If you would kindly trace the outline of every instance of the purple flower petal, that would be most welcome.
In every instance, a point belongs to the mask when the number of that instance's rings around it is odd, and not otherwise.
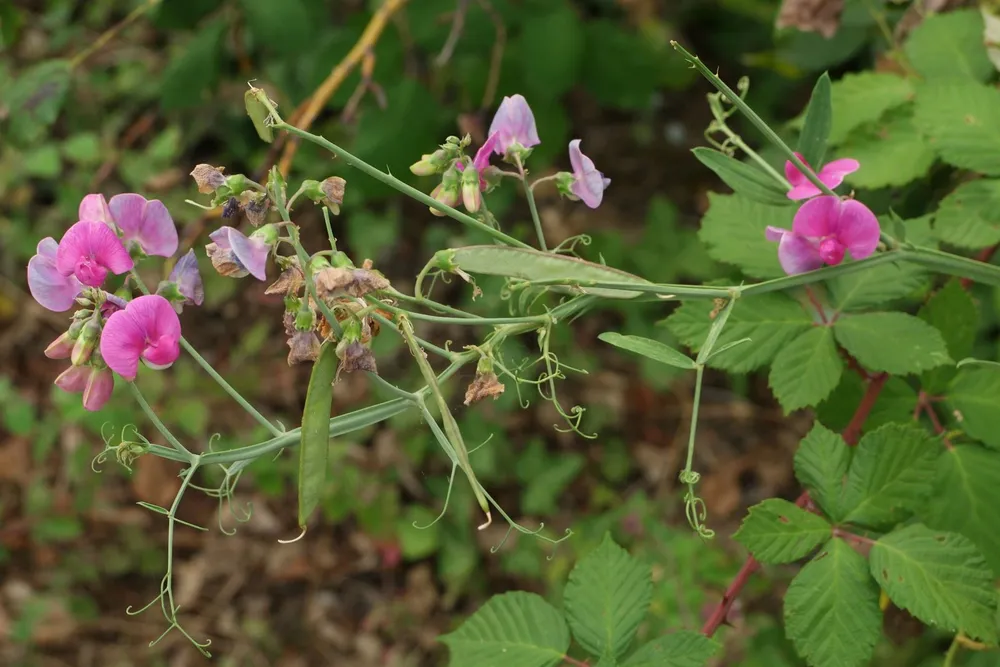
[[[495,150],[499,142],[500,137],[499,133],[491,133],[485,142],[479,149],[475,155],[473,162],[473,166],[480,172],[489,165],[489,161],[492,154]]]
[[[778,251],[779,261],[784,271],[790,275],[801,273],[817,269],[823,265],[823,261],[816,246],[808,239],[793,232],[783,234],[779,244]]]
[[[610,183],[610,179],[605,179],[602,173],[597,170],[592,160],[581,152],[580,147],[581,140],[575,139],[569,143],[569,151],[570,161],[574,171],[574,181],[571,186],[571,191],[589,207],[595,209],[601,204],[604,190],[606,186],[605,182]]]
[[[270,252],[270,246],[259,238],[249,238],[234,228],[224,225],[209,236],[221,250],[231,250],[234,257],[240,265],[256,278],[262,281],[266,280],[266,265],[268,256]]]
[[[101,194],[89,194],[81,200],[78,212],[78,220],[102,222],[110,226],[114,224],[114,220],[105,197]]]
[[[168,280],[176,284],[179,292],[190,302],[200,306],[204,299],[204,289],[198,266],[197,258],[193,250],[189,250],[177,263],[172,270]]]
[[[136,375],[140,358],[155,368],[164,368],[173,363],[179,355],[179,341],[181,334],[179,318],[167,300],[158,294],[139,297],[130,302],[125,309],[112,314],[105,324],[100,343],[102,358],[112,370],[128,380],[133,380]]]
[[[110,369],[93,369],[90,373],[85,387],[83,391],[83,405],[86,410],[91,411],[97,411],[101,409],[111,396],[114,386],[114,376]]]
[[[796,213],[793,220],[793,232],[802,236],[820,238],[837,232],[836,222],[839,216],[841,201],[837,196],[822,196],[811,199],[803,204]]]
[[[57,312],[63,312],[73,307],[76,297],[83,291],[84,285],[73,275],[64,275],[58,270],[56,259],[58,245],[52,237],[46,237],[37,244],[37,253],[28,261],[27,278],[30,292],[35,300],[45,308]]]
[[[872,255],[877,247],[880,239],[880,227],[876,216],[861,202],[854,200],[841,201],[836,234],[838,241],[846,247],[852,259],[858,260],[866,258]]]
[[[114,196],[110,201],[109,207],[116,223],[123,233],[124,241],[135,241],[147,255],[170,257],[176,252],[178,245],[177,231],[171,216],[160,200],[147,200],[139,194],[128,193]]]
[[[524,97],[519,94],[512,96],[505,96],[492,121],[487,135],[499,134],[495,150],[499,154],[506,154],[515,143],[525,148],[530,148],[540,143],[533,114]]]
[[[785,229],[772,226],[767,226],[765,232],[765,236],[768,241],[775,242],[780,242],[784,235],[790,233],[790,230]]]

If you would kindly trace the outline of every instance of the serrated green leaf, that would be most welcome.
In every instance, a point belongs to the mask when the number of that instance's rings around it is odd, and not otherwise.
[[[905,519],[921,508],[932,490],[935,463],[940,453],[940,446],[924,429],[913,423],[905,424],[891,423],[863,436],[856,448],[849,470],[843,494],[844,521],[876,530],[889,527]]]
[[[917,373],[951,362],[943,337],[936,329],[914,316],[899,312],[844,314],[834,324],[834,331],[838,342],[867,369],[900,375]]]
[[[960,248],[975,249],[985,248],[1000,242],[1000,179],[982,179],[961,184],[941,201],[934,217],[934,233],[943,242]]]
[[[759,562],[771,564],[791,562],[802,558],[830,537],[831,526],[824,518],[805,510],[786,500],[771,498],[751,507],[740,528],[733,537],[747,548]]]
[[[992,643],[997,639],[996,618],[997,595],[993,585],[993,575],[977,548],[967,537],[953,533],[932,530],[921,524],[914,524],[880,538],[871,549],[869,560],[871,573],[895,604],[925,623],[953,632],[963,631],[969,637]]]
[[[994,448],[1000,449],[1000,368],[985,366],[966,366],[961,368],[951,383],[946,395],[949,408],[956,412],[957,426],[962,429],[970,436]]]
[[[827,397],[839,383],[844,364],[837,351],[832,330],[825,326],[816,326],[805,332],[779,351],[773,362],[769,376],[769,385],[786,414],[801,408],[815,406]]]
[[[901,106],[912,99],[914,91],[910,80],[892,74],[869,71],[857,73],[850,73],[832,84],[833,120],[829,139],[832,144],[836,145],[844,141],[853,130],[863,125],[877,121],[889,110]]]
[[[950,355],[954,359],[961,359],[971,354],[979,322],[978,310],[971,296],[961,285],[960,280],[952,279],[929,299],[919,311],[918,316],[941,332]],[[933,395],[945,392],[949,383],[957,373],[957,369],[946,365],[924,373],[921,378],[921,385],[923,389]]]
[[[624,335],[614,332],[606,332],[597,336],[601,341],[668,365],[684,369],[695,369],[694,361],[682,353],[659,341],[638,336],[630,335]]]
[[[916,129],[913,122],[913,108],[908,105],[892,109],[876,122],[859,127],[846,138],[837,152],[837,157],[852,157],[860,162],[861,168],[845,177],[846,182],[854,187],[872,189],[904,185],[927,174],[935,158],[933,148]]]
[[[994,572],[1000,572],[1000,514],[997,510],[1000,505],[1000,454],[975,445],[959,445],[942,453],[937,465],[937,477],[934,488],[934,502],[928,504],[923,516],[925,524],[932,529],[949,530],[962,534],[974,542]]]
[[[934,14],[926,17],[911,33],[904,47],[908,61],[921,76],[928,80],[968,78],[977,81],[986,81],[995,70],[987,55],[983,42],[983,20],[979,10],[969,8]]]
[[[827,280],[833,303],[838,310],[859,310],[905,298],[923,289],[929,281],[929,274],[923,269],[914,265],[900,262],[874,266],[861,271]]]
[[[713,259],[738,266],[748,275],[758,278],[773,278],[785,275],[778,261],[776,244],[768,241],[765,237],[766,226],[791,228],[796,207],[785,206],[781,207],[769,206],[752,201],[740,195],[726,195],[708,193],[709,207],[703,218],[699,237],[706,246],[709,254]]]
[[[813,89],[810,100],[805,113],[805,118],[802,131],[797,144],[798,151],[803,157],[806,163],[814,166],[818,169],[823,163],[832,123],[831,81],[828,73],[824,72],[818,79]]]
[[[889,377],[863,425],[862,432],[866,433],[888,423],[910,421],[917,401],[917,392],[901,377]],[[817,417],[823,424],[836,431],[841,431],[849,424],[867,388],[867,382],[854,373],[844,373],[841,382],[828,399],[817,407]]]
[[[720,648],[719,643],[699,633],[691,631],[682,631],[655,638],[641,647],[624,663],[622,667],[703,667],[707,662]]]
[[[645,617],[652,597],[652,582],[649,568],[631,556],[606,534],[601,544],[579,561],[570,574],[564,593],[564,601],[569,624],[576,641],[591,654],[619,657],[628,649],[640,624]]]
[[[449,664],[455,667],[550,667],[561,663],[570,643],[570,633],[562,614],[539,595],[516,591],[494,596],[470,617],[455,631],[439,638],[450,649],[451,657]]]
[[[986,175],[1000,176],[1000,90],[973,82],[942,81],[922,83],[917,90],[914,124],[927,139],[943,160],[954,166],[973,170]]]
[[[756,166],[740,161],[717,150],[705,147],[698,147],[691,151],[699,161],[714,172],[727,185],[736,193],[756,202],[774,206],[787,206],[793,203],[786,197],[786,191],[780,188],[773,178],[769,176]]]
[[[786,634],[809,665],[816,667],[850,667],[867,664],[881,635],[882,627],[879,605],[879,588],[869,575],[866,560],[840,539],[831,539],[817,556],[804,566],[788,587],[784,600],[784,614]]]
[[[797,479],[810,490],[812,498],[823,511],[835,522],[843,518],[842,495],[852,456],[852,450],[839,435],[817,422],[800,443],[794,458],[794,468]]]
[[[787,344],[813,326],[812,318],[795,300],[784,294],[775,293],[743,297],[738,300],[730,317],[716,344],[720,348],[744,338],[750,338],[753,342],[730,349],[712,356],[708,362],[709,366],[737,373],[745,373],[770,363]],[[687,346],[697,351],[704,342],[712,321],[711,314],[716,307],[709,301],[687,301],[664,321],[669,330]]]

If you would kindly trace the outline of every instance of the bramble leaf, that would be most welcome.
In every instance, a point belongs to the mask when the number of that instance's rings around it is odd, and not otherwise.
[[[831,431],[816,421],[813,427],[801,442],[796,452],[794,460],[795,475],[800,482],[809,489],[813,500],[832,520],[838,521],[843,517],[842,496],[852,456],[852,450],[839,435]]]
[[[918,313],[919,317],[940,331],[946,343],[949,354],[954,359],[962,359],[969,356],[972,352],[979,321],[978,309],[970,294],[961,285],[958,279],[953,279],[931,296]],[[921,378],[921,388],[931,394],[945,393],[949,383],[957,373],[957,369],[949,365],[944,365],[924,373]]]
[[[857,73],[850,73],[833,83],[831,92],[833,109],[833,120],[829,139],[832,145],[836,145],[844,141],[853,130],[863,125],[877,121],[889,110],[907,103],[913,96],[913,87],[910,80],[888,73],[866,71]]]
[[[960,248],[975,249],[984,248],[1000,242],[1000,179],[983,179],[963,183],[942,199],[934,218],[934,230],[937,237],[943,242]]]
[[[860,310],[905,298],[925,288],[929,280],[929,274],[923,269],[915,265],[900,262],[873,266],[865,270],[830,279],[826,283],[830,291],[832,302],[839,311]]]
[[[851,157],[861,162],[859,170],[845,177],[846,182],[855,187],[872,189],[904,185],[926,175],[935,159],[935,154],[928,142],[914,127],[912,108],[908,105],[889,111],[879,120],[872,124],[859,127],[846,138],[837,152],[837,157]]]
[[[590,653],[597,656],[608,655],[619,659],[628,648],[640,624],[645,617],[651,600],[653,586],[649,568],[630,555],[606,534],[601,544],[579,561],[570,574],[564,593],[567,618],[574,637],[581,646]]]
[[[832,330],[828,327],[812,327],[779,351],[773,362],[769,377],[769,385],[786,414],[798,409],[817,405],[829,395],[839,383],[844,364],[837,351]]]
[[[604,332],[597,337],[604,342],[665,364],[684,369],[695,369],[695,362],[682,353],[659,341],[638,336],[630,335],[624,335],[614,332]]]
[[[550,667],[561,663],[570,643],[570,633],[562,614],[539,595],[516,591],[493,596],[455,631],[439,638],[450,648],[451,658],[449,664],[458,667]]]
[[[699,633],[691,631],[680,631],[675,633],[660,636],[643,645],[624,663],[622,667],[704,667],[705,663],[721,648],[719,643]]]
[[[846,667],[868,664],[882,631],[881,614],[878,604],[880,590],[869,574],[865,558],[840,539],[831,539],[813,559],[801,569],[788,587],[784,601],[784,615],[786,634],[810,666],[821,667],[833,666]]]
[[[944,161],[954,166],[973,170],[987,175],[1000,176],[1000,90],[970,81],[936,81],[921,84],[917,91],[914,124],[929,140]]]
[[[759,562],[771,564],[791,562],[802,558],[830,537],[831,527],[825,519],[807,511],[786,500],[771,498],[751,507],[734,539],[745,546]]]
[[[956,411],[957,426],[962,429],[970,436],[993,448],[1000,449],[1000,368],[972,365],[962,367],[951,383],[946,395],[949,407]]]
[[[882,537],[871,549],[869,563],[871,573],[895,604],[925,623],[953,632],[961,631],[969,637],[994,643],[997,637],[996,620],[997,595],[993,585],[993,574],[972,542],[966,537],[953,533],[932,530],[921,524],[913,524]]]
[[[709,192],[709,207],[703,218],[699,237],[706,246],[709,254],[713,259],[738,266],[745,274],[759,278],[773,278],[785,275],[778,262],[776,244],[765,239],[765,229],[768,225],[790,229],[796,207],[784,206],[780,207],[764,205],[737,194],[725,195]]]
[[[967,78],[976,81],[986,81],[995,71],[983,45],[983,18],[977,9],[958,9],[953,11],[929,15],[916,27],[907,39],[904,50],[910,63],[922,77],[928,80]]]
[[[900,312],[880,312],[882,313],[844,314],[834,323],[834,331],[838,342],[866,368],[873,371],[882,371],[899,375],[917,373],[951,362],[943,337],[934,327],[911,315]]]

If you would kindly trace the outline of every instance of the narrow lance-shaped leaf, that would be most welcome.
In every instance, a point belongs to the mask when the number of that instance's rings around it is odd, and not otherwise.
[[[715,345],[723,331],[724,327],[730,316],[737,300],[737,297],[731,297],[723,308],[716,313],[708,332],[707,336],[697,356],[697,364],[703,365],[711,355]]]
[[[820,169],[826,152],[826,148],[832,124],[832,112],[831,81],[828,73],[824,72],[819,78],[815,84],[809,104],[806,111],[804,126],[798,142],[798,152],[802,154],[806,162],[816,170]]]
[[[747,547],[757,560],[763,563],[788,563],[802,558],[830,537],[831,527],[824,518],[805,510],[786,500],[773,498],[751,507],[734,539]]]
[[[262,140],[268,143],[272,142],[274,137],[274,133],[269,121],[273,108],[266,94],[263,90],[251,86],[245,93],[245,103],[247,114],[251,119],[255,129]]]
[[[614,332],[601,333],[598,338],[604,342],[665,364],[684,369],[695,369],[695,364],[690,358],[662,342],[634,335],[624,335]]]
[[[785,194],[787,188],[782,188],[775,179],[767,174],[760,168],[743,162],[721,152],[707,147],[698,147],[691,151],[699,161],[718,175],[720,179],[737,193],[757,202],[770,205],[786,206],[792,203]]]
[[[326,341],[313,367],[307,393],[301,428],[301,442],[299,448],[298,501],[298,520],[300,527],[305,528],[308,519],[318,504],[326,482],[329,445],[329,426],[333,395],[333,388],[338,362],[335,344]]]

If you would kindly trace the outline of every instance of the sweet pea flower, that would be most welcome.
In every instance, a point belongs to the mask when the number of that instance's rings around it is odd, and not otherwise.
[[[58,312],[69,310],[74,304],[76,298],[82,291],[84,287],[74,274],[65,275],[58,270],[56,261],[59,244],[51,237],[46,237],[37,244],[37,253],[28,261],[27,278],[30,292],[35,300],[46,309]]]
[[[168,295],[171,301],[179,299],[178,305],[191,304],[200,306],[204,299],[204,289],[197,262],[197,258],[193,250],[189,250],[175,265],[166,282],[174,287],[169,291],[177,290],[175,294]]]
[[[91,369],[86,366],[72,366],[55,378],[54,384],[61,389],[69,393],[78,393],[83,392],[87,385],[89,378]]]
[[[817,269],[825,264],[836,265],[843,260],[848,250],[853,260],[865,259],[874,253],[880,238],[880,230],[877,218],[864,204],[855,200],[843,200],[835,196],[824,196],[811,199],[802,205],[794,216],[792,231],[768,226],[765,233],[768,240],[779,242],[778,255],[782,267],[789,276]]]
[[[597,170],[593,161],[580,150],[581,139],[574,139],[569,144],[569,152],[570,160],[573,170],[573,182],[570,188],[571,192],[589,207],[595,209],[601,204],[604,190],[610,185],[611,180],[604,177],[603,173]]]
[[[113,392],[114,384],[114,376],[110,369],[106,368],[98,369],[91,369],[85,386],[83,392],[82,402],[85,409],[92,412],[100,410],[108,400]]]
[[[266,280],[266,265],[271,246],[267,241],[257,234],[271,226],[262,227],[249,238],[231,226],[224,226],[209,235],[213,242],[206,246],[206,251],[217,271],[223,276],[240,278],[250,274],[262,281]]]
[[[161,369],[170,366],[179,356],[179,340],[182,334],[178,316],[167,299],[158,295],[139,296],[127,304],[125,308],[112,314],[105,323],[100,342],[101,357],[110,369],[130,381],[136,377],[140,358],[151,368]]]
[[[96,287],[102,285],[109,271],[117,275],[131,270],[135,264],[119,238],[106,223],[95,221],[80,221],[70,227],[59,242],[55,257],[56,267],[59,273],[67,277],[73,275],[84,285]]]
[[[171,216],[164,204],[158,200],[147,200],[141,194],[127,193],[112,197],[108,206],[115,223],[122,232],[125,243],[135,242],[146,255],[169,257],[176,252],[178,245],[178,234]]]
[[[495,148],[496,153],[503,155],[511,153],[512,148],[519,146],[524,149],[530,148],[540,143],[533,114],[524,97],[519,94],[512,96],[505,96],[494,117],[487,135],[499,134]]]
[[[823,166],[816,174],[819,180],[831,190],[839,186],[847,175],[856,171],[860,168],[860,163],[856,160],[847,158],[832,161]],[[806,199],[823,193],[818,187],[808,180],[807,176],[802,172],[790,161],[785,162],[785,175],[792,187],[787,193],[787,197],[792,200]],[[806,162],[801,154],[796,152],[795,155],[807,166],[812,167]]]
[[[87,194],[81,201],[78,211],[78,220],[104,222],[110,226],[114,226],[114,219],[108,204],[105,198],[102,194]]]

